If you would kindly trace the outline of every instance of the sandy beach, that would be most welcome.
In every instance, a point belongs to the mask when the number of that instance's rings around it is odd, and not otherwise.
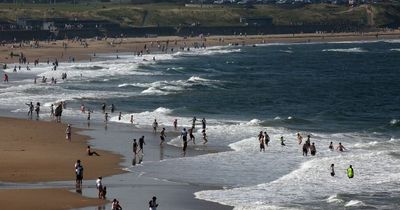
[[[141,51],[145,52],[144,47],[145,45],[150,52],[160,52],[164,44],[165,47],[168,40],[168,51],[173,47],[176,52],[182,46],[193,47],[196,42],[199,46],[203,43],[207,46],[221,46],[233,44],[246,45],[269,43],[294,43],[319,42],[363,41],[385,39],[400,39],[400,31],[396,31],[359,33],[331,33],[291,34],[272,35],[230,36],[189,37],[167,37],[145,38],[111,38],[99,40],[91,39],[84,39],[89,46],[85,47],[80,42],[71,40],[62,40],[47,42],[41,41],[38,48],[31,48],[28,42],[20,48],[19,44],[7,44],[4,46],[0,46],[0,62],[9,64],[18,63],[19,56],[9,56],[11,52],[18,55],[22,52],[27,59],[31,64],[37,59],[41,62],[49,61],[54,62],[56,58],[59,61],[68,61],[73,58],[75,61],[84,60],[88,60],[95,58],[95,54],[104,53],[131,53],[136,54]],[[67,48],[63,48],[63,44],[67,44]]]
[[[78,158],[82,161],[84,168],[84,179],[95,179],[99,176],[107,176],[124,172],[118,167],[122,156],[94,148],[101,156],[88,156],[86,153],[86,148],[88,137],[76,134],[79,129],[74,129],[71,142],[65,139],[65,125],[52,122],[34,121],[6,118],[0,118],[0,124],[2,136],[0,143],[1,152],[0,155],[0,163],[2,167],[0,174],[0,181],[5,182],[28,183],[37,182],[60,181],[71,181],[71,188],[73,188],[75,179],[74,164]],[[27,205],[33,209],[65,209],[96,205],[100,205],[105,202],[97,199],[90,199],[82,197],[65,189],[54,189],[50,190],[0,190],[0,201],[13,204],[9,209],[26,209]],[[46,199],[52,201],[45,204]],[[18,201],[25,201],[22,203]]]
[[[156,162],[162,162],[166,159],[184,159],[181,147],[167,144],[160,148],[158,133],[152,133],[150,126],[136,127],[131,125],[111,122],[105,127],[102,112],[95,110],[91,124],[91,129],[86,130],[87,122],[75,116],[65,116],[72,118],[73,133],[71,142],[65,139],[66,125],[60,123],[0,117],[1,147],[0,162],[3,169],[0,173],[0,181],[10,185],[19,183],[12,187],[0,190],[1,201],[12,204],[6,209],[93,209],[93,206],[105,206],[107,201],[89,198],[97,196],[93,181],[99,176],[103,176],[108,189],[108,199],[118,198],[127,209],[134,206],[140,209],[146,209],[148,200],[156,194],[163,209],[183,210],[222,209],[232,209],[232,207],[194,198],[194,193],[206,190],[220,190],[224,184],[200,184],[179,178],[180,172],[188,169],[178,163],[175,167],[162,171],[158,168],[154,171],[166,174],[179,174],[177,179],[147,175],[140,167]],[[366,41],[400,39],[400,31],[375,33],[305,34],[241,36],[221,36],[185,38],[180,37],[134,38],[116,38],[104,40],[87,39],[88,47],[82,46],[78,41],[62,40],[51,42],[39,42],[39,48],[32,48],[28,45],[21,47],[9,44],[0,47],[0,62],[10,64],[18,63],[18,56],[10,57],[10,53],[18,54],[22,52],[33,67],[33,61],[37,59],[42,63],[49,59],[51,63],[56,59],[61,62],[74,58],[76,62],[96,59],[94,54],[136,54],[147,46],[151,53],[162,53],[159,46],[169,44],[168,49],[174,48],[176,52],[181,46],[193,47],[195,43],[208,46],[245,45],[276,43],[338,42],[355,41]],[[132,139],[146,136],[144,163],[141,165],[132,159]],[[81,159],[84,170],[83,194],[73,193],[75,180],[74,165],[77,159]],[[197,156],[229,150],[229,147],[206,147],[190,144],[187,157]],[[96,97],[99,92],[93,93],[95,100],[89,97],[78,95],[77,98],[83,97],[82,103],[101,107]],[[143,118],[153,119],[150,114],[161,114],[144,105],[133,112],[147,113]],[[180,137],[181,126],[175,131],[168,131],[166,142]],[[88,144],[93,145],[92,150],[98,152],[101,156],[87,156],[86,149]],[[135,104],[150,97],[138,94]],[[119,93],[118,85],[103,86]],[[191,74],[184,72],[191,78],[177,81],[188,81],[198,73]],[[74,103],[67,111],[78,111]],[[117,98],[115,104],[129,103]],[[108,74],[99,83],[109,82]],[[26,118],[26,113],[17,113],[17,117]],[[43,183],[44,189],[36,189],[38,183]],[[61,187],[55,187],[54,182],[62,181]],[[124,88],[128,83],[124,81],[119,83]],[[40,88],[57,86],[34,85]],[[18,79],[31,77],[24,75],[19,75]],[[172,120],[167,121],[167,126],[172,126]],[[208,166],[203,172],[212,171]],[[156,100],[157,107],[164,109]],[[67,43],[68,47],[63,49],[63,43]],[[89,85],[98,84],[88,80]],[[262,47],[247,47],[257,50]],[[33,185],[25,188],[24,183]],[[53,93],[59,90],[49,88]],[[201,142],[200,132],[197,140]],[[72,82],[64,85],[76,85]],[[9,65],[9,69],[14,67]]]

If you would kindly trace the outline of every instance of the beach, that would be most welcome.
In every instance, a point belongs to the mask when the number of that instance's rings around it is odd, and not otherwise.
[[[397,183],[399,136],[398,102],[397,67],[400,49],[399,34],[395,31],[385,33],[311,34],[186,38],[173,37],[112,39],[99,41],[87,40],[90,46],[86,49],[78,43],[69,41],[67,50],[62,48],[62,41],[48,43],[37,49],[22,48],[29,61],[39,58],[40,63],[29,71],[23,69],[12,73],[12,67],[18,60],[9,60],[10,47],[2,47],[2,59],[10,65],[4,72],[10,75],[10,82],[0,84],[1,115],[14,118],[0,118],[2,139],[0,143],[2,164],[6,169],[0,173],[2,184],[1,194],[28,196],[32,193],[45,197],[50,193],[54,201],[65,196],[72,201],[48,209],[78,209],[109,208],[110,204],[96,198],[95,178],[102,175],[109,201],[117,197],[124,209],[146,209],[152,196],[156,196],[161,209],[187,210],[216,209],[321,208],[325,209],[346,208],[394,208],[397,204]],[[296,138],[298,132],[306,139],[307,134],[317,146],[317,156],[303,156]],[[73,165],[79,158],[85,170],[82,192],[76,194]],[[187,153],[182,152],[182,128],[189,128],[195,124],[196,144],[189,140]],[[66,103],[61,124],[49,118],[50,104]],[[42,102],[39,121],[28,119],[26,102]],[[271,141],[265,152],[260,152],[257,136],[260,131],[268,131]],[[144,151],[135,156],[132,151],[132,141],[145,136]],[[176,50],[185,45],[191,49],[163,53],[157,45],[166,45],[167,39]],[[340,142],[348,149],[344,152],[332,151],[327,147],[332,140],[335,146]],[[66,123],[73,124],[72,142],[65,139]],[[33,78],[55,77],[59,83],[33,82]],[[56,71],[51,69],[52,64],[46,64],[47,57],[59,59],[60,63]],[[355,167],[355,178],[347,179],[345,171],[350,164]],[[165,143],[160,147],[160,131],[163,126],[167,130]],[[86,145],[90,145],[100,156],[86,156]],[[83,105],[92,112],[90,122],[80,109]],[[329,167],[334,162],[338,174],[331,178]],[[194,42],[201,43],[205,39],[207,48],[193,48]],[[152,123],[156,118],[159,124],[157,132],[152,133]],[[152,44],[148,52],[138,57],[137,52]],[[4,201],[18,201],[18,197],[7,195]],[[279,145],[281,135],[286,139],[286,146]],[[33,197],[31,205],[35,206],[41,197]],[[61,72],[69,73],[67,79],[60,79]],[[201,127],[203,117],[207,122],[206,128]],[[174,119],[179,123],[177,128],[172,127]],[[205,132],[209,142],[203,145]],[[71,56],[76,62],[66,62]],[[388,197],[383,204],[382,196]],[[107,106],[101,111],[103,102]],[[13,48],[18,54],[21,49]]]
[[[0,175],[1,182],[28,183],[58,181],[71,181],[70,189],[74,187],[75,171],[74,164],[78,158],[82,161],[85,171],[84,175],[85,179],[95,179],[99,176],[107,176],[124,172],[118,166],[122,156],[94,148],[101,156],[88,156],[86,153],[86,147],[89,137],[77,134],[78,129],[73,133],[71,142],[65,139],[65,131],[66,125],[52,122],[34,121],[6,118],[0,118],[1,136],[0,146],[2,151],[0,155],[2,169]],[[67,209],[95,205],[100,205],[106,202],[96,199],[83,198],[65,189],[38,190],[40,189],[30,190],[21,189],[15,190],[0,190],[1,201],[10,204],[8,209],[26,209],[30,206],[31,208],[58,209]],[[43,200],[49,200],[44,203]]]
[[[21,48],[17,43],[0,46],[0,62],[9,64],[18,63],[19,56],[10,57],[11,52],[18,56],[22,52],[31,64],[37,59],[41,62],[45,62],[48,60],[53,63],[56,59],[59,61],[70,61],[73,57],[75,61],[95,59],[95,54],[107,53],[117,55],[123,53],[130,53],[135,55],[141,51],[145,53],[147,48],[152,53],[157,52],[161,52],[163,46],[168,45],[168,51],[164,53],[172,53],[171,48],[178,52],[180,47],[188,47],[193,48],[196,43],[199,47],[203,42],[207,47],[214,46],[220,46],[236,44],[241,45],[248,45],[266,43],[297,43],[320,42],[366,41],[384,39],[396,39],[400,38],[400,32],[396,30],[392,31],[375,32],[357,33],[331,33],[295,34],[261,35],[248,35],[217,36],[185,37],[167,37],[145,38],[110,38],[97,40],[93,38],[91,39],[83,39],[88,45],[86,48],[79,40],[60,40],[47,42],[43,41],[39,41],[39,47],[30,47],[30,43],[25,43]],[[66,48],[63,47],[66,43]]]

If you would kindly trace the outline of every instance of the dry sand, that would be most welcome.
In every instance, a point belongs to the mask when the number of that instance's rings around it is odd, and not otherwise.
[[[157,46],[157,40],[161,45],[165,45],[167,40],[169,41],[169,48],[177,49],[182,46],[192,46],[196,42],[201,44],[205,41],[205,46],[218,46],[227,45],[232,43],[245,44],[276,43],[285,43],[320,42],[351,41],[386,39],[400,39],[400,31],[396,30],[395,31],[362,33],[328,33],[320,34],[316,33],[306,34],[292,34],[270,35],[234,36],[211,36],[203,38],[197,37],[186,38],[182,37],[167,37],[145,38],[110,38],[106,40],[102,40],[86,39],[89,47],[86,48],[78,42],[70,40],[62,40],[51,42],[39,42],[40,48],[32,48],[27,45],[21,48],[16,45],[7,44],[6,46],[0,46],[0,63],[18,63],[18,57],[10,57],[11,52],[18,54],[22,51],[32,65],[34,59],[39,59],[40,62],[53,61],[57,58],[59,62],[69,60],[70,57],[74,57],[76,61],[81,60],[88,60],[96,53],[109,53],[126,52],[133,53],[143,50],[145,45],[149,48],[151,52],[160,50]],[[63,48],[63,43],[68,44],[67,49]],[[153,47],[150,46],[153,41]],[[222,38],[224,41],[220,42]]]
[[[60,123],[4,118],[0,118],[0,163],[1,167],[0,174],[0,181],[7,182],[35,182],[58,181],[66,181],[71,180],[71,187],[74,187],[75,179],[75,171],[74,164],[78,158],[81,160],[84,168],[84,182],[88,179],[95,179],[99,176],[107,176],[122,173],[124,172],[118,167],[121,160],[121,156],[93,148],[92,149],[98,152],[101,156],[87,156],[86,149],[88,137],[73,133],[71,142],[65,139],[65,133],[66,125]],[[8,209],[63,209],[74,208],[91,205],[101,205],[104,201],[85,198],[64,189],[38,190],[24,190],[0,190],[0,203]],[[78,129],[73,129],[73,131],[78,131]]]

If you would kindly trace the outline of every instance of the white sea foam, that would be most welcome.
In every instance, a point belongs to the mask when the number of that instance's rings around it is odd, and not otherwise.
[[[390,51],[395,51],[400,52],[400,49],[398,48],[393,48],[395,49],[390,49]]]
[[[354,47],[356,48],[351,48],[335,49],[324,49],[321,51],[326,52],[338,52],[353,53],[361,53],[368,52],[368,51],[363,49],[359,47]]]
[[[345,207],[356,207],[365,206],[365,205],[362,201],[356,200],[351,200],[345,204]]]
[[[327,203],[342,203],[345,201],[342,199],[338,198],[338,195],[336,194],[331,196],[330,196],[326,199]]]

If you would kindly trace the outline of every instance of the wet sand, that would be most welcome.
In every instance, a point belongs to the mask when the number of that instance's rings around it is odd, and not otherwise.
[[[101,156],[88,156],[86,153],[86,148],[89,137],[83,135],[79,135],[74,132],[79,130],[73,128],[72,141],[65,140],[65,131],[66,125],[53,122],[47,122],[31,120],[24,120],[0,117],[0,130],[1,134],[0,141],[0,163],[2,170],[0,170],[0,182],[26,183],[30,183],[56,181],[71,181],[71,188],[75,187],[75,171],[74,164],[77,159],[81,159],[84,169],[84,184],[86,179],[95,179],[99,176],[108,176],[123,173],[119,166],[122,156],[94,148]],[[8,209],[66,209],[87,206],[100,205],[105,202],[97,199],[90,199],[82,197],[75,193],[71,193],[64,189],[40,190],[17,189],[7,190],[4,189],[0,191],[0,202],[7,204],[9,203],[17,206]],[[43,201],[47,200],[49,204]],[[24,208],[30,206],[32,208]]]

